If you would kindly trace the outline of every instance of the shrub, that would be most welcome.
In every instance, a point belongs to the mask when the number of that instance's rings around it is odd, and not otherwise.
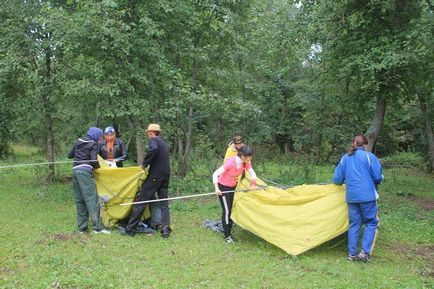
[[[393,168],[397,167],[412,168],[416,168],[423,169],[424,165],[424,160],[422,156],[420,154],[412,152],[399,152],[401,153],[394,154],[390,156],[380,159],[382,163],[385,168]]]

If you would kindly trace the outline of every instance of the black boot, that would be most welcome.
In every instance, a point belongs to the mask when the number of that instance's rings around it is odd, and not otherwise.
[[[164,238],[168,238],[170,236],[170,232],[173,231],[169,228],[171,227],[165,227],[167,228],[162,228],[161,231],[161,236]]]

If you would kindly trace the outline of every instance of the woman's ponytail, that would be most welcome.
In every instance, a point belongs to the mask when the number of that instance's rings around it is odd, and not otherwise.
[[[356,150],[359,147],[361,147],[368,144],[368,140],[366,136],[362,134],[360,134],[355,136],[351,144],[348,149],[348,155],[352,155]]]

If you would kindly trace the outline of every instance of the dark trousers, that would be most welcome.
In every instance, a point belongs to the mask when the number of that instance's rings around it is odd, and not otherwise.
[[[218,185],[220,190],[223,192],[222,196],[218,196],[222,209],[222,222],[224,233],[224,237],[226,238],[230,236],[231,236],[232,225],[233,223],[231,219],[231,214],[234,197],[234,192],[232,192],[224,193],[226,191],[234,191],[236,187],[229,187],[222,185],[219,183]]]
[[[143,202],[148,201],[154,199],[156,191],[159,199],[164,199],[168,198],[168,190],[169,180],[165,179],[151,178],[147,178],[142,184],[140,191],[135,200],[137,202]],[[144,211],[147,204],[145,202],[141,204],[135,204],[130,215],[130,218],[126,227],[126,232],[133,232],[137,226],[140,221]],[[169,229],[170,225],[170,214],[169,210],[168,201],[166,200],[160,202],[162,231]]]
[[[85,232],[88,228],[88,221],[90,216],[94,230],[98,231],[102,229],[102,222],[100,214],[100,206],[97,194],[96,187],[95,183],[92,177],[92,172],[87,170],[75,169],[73,172],[73,185],[74,197],[76,205],[77,215],[77,222],[78,230]]]

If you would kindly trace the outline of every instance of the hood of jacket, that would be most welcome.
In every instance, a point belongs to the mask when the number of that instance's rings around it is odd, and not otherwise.
[[[93,141],[98,142],[101,137],[103,136],[103,132],[102,129],[96,127],[92,127],[88,130],[87,135],[87,136],[91,138]]]

